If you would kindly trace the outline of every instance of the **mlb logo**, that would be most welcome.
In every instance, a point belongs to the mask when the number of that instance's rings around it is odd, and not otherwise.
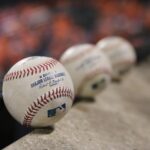
[[[61,111],[65,111],[66,109],[66,104],[65,103],[60,106],[53,109],[48,110],[48,117],[52,117],[56,116],[56,112]]]

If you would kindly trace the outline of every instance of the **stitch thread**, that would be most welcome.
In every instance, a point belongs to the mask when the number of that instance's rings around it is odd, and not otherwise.
[[[24,116],[23,125],[28,127],[29,126],[30,126],[33,119],[39,110],[51,101],[56,99],[58,98],[65,97],[69,97],[72,101],[74,97],[72,90],[68,88],[62,87],[57,87],[55,90],[49,91],[46,93],[45,93],[34,101],[27,109],[27,110]]]
[[[16,79],[25,78],[23,77],[28,77],[29,75],[32,76],[38,73],[41,73],[43,69],[43,71],[45,71],[49,69],[50,68],[54,67],[56,65],[57,61],[51,58],[51,59],[47,61],[42,64],[37,65],[32,67],[29,67],[29,68],[18,71],[16,71],[6,74],[4,78],[4,81],[8,81]]]

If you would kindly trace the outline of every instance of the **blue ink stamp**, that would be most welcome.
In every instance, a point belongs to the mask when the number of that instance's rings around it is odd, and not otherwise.
[[[63,111],[61,110],[65,111],[66,109],[66,104],[65,103],[63,104],[62,105],[57,107],[53,109],[51,109],[47,111],[48,115],[48,117],[52,117],[56,116],[56,112],[60,110]]]

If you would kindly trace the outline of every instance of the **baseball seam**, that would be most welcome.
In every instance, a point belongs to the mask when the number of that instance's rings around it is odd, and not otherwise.
[[[74,60],[77,60],[81,57],[85,57],[83,56],[87,55],[88,52],[88,54],[94,52],[92,50],[93,46],[88,48],[87,47],[86,51],[84,51],[74,56],[71,56],[71,57],[64,60],[63,61],[63,58],[61,62],[65,64],[66,62],[66,64],[72,62],[74,62]]]
[[[58,98],[65,97],[69,97],[72,101],[74,97],[72,90],[68,88],[62,87],[57,87],[57,88],[47,92],[48,93],[45,93],[34,101],[27,109],[25,114],[24,116],[23,125],[28,127],[29,126],[31,125],[33,119],[40,109],[50,102],[51,101],[52,101]]]
[[[17,79],[24,78],[29,76],[33,76],[34,75],[43,72],[41,71],[45,71],[49,69],[50,68],[54,67],[56,65],[57,61],[53,59],[49,59],[51,60],[48,60],[45,62],[41,64],[34,66],[21,70],[16,71],[6,74],[4,78],[4,81],[9,81]]]

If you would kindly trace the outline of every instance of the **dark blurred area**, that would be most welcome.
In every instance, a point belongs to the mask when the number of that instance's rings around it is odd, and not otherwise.
[[[57,59],[60,57],[64,50],[73,45],[86,42],[95,43],[106,36],[113,35],[118,35],[127,38],[134,46],[136,50],[139,62],[147,57],[150,52],[150,4],[148,0],[87,0],[58,0],[52,1],[46,0],[40,1],[26,0],[26,3],[22,0],[1,0],[0,3],[0,78],[2,79],[4,75],[13,64],[24,57],[35,55],[47,56],[51,56]],[[0,137],[0,148],[2,148],[31,130],[24,128],[15,122],[8,113],[3,104],[2,98],[1,96],[0,107],[1,122]]]

